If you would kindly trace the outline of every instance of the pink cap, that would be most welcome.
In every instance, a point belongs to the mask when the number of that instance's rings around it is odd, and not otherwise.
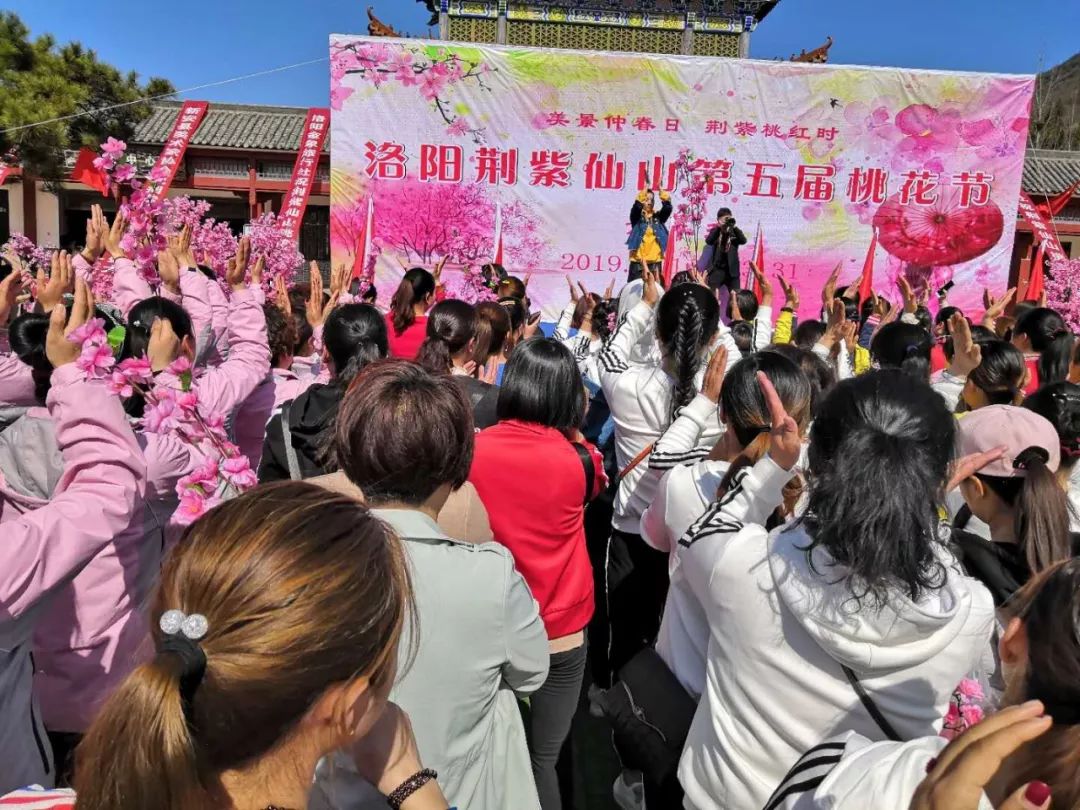
[[[981,474],[999,477],[1013,477],[1025,475],[1025,470],[1014,466],[1016,458],[1027,448],[1036,447],[1044,449],[1048,458],[1046,463],[1051,472],[1056,472],[1060,463],[1060,441],[1054,426],[1044,417],[1024,408],[1007,405],[991,405],[965,415],[958,420],[957,443],[957,453],[958,457],[989,451],[1001,446],[1007,447],[1003,457],[992,462],[980,470]]]

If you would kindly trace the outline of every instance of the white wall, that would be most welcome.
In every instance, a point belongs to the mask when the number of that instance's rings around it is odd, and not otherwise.
[[[59,199],[57,195],[43,191],[42,184],[39,180],[36,184],[36,198],[37,232],[35,240],[40,247],[58,247],[60,240],[60,220]]]
[[[17,232],[24,233],[23,200],[23,196],[22,183],[9,184],[4,187],[8,198],[9,220],[9,232],[13,233]]]

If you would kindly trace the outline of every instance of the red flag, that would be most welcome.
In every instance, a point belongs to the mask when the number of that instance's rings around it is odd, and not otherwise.
[[[1040,242],[1037,249],[1029,272],[1028,283],[1022,300],[1038,300],[1042,295],[1044,291],[1044,244]]]
[[[1055,197],[1047,199],[1045,203],[1037,204],[1036,206],[1044,216],[1054,217],[1062,211],[1080,187],[1080,178],[1068,188],[1060,194]]]
[[[374,225],[373,212],[373,198],[369,196],[367,214],[364,225],[357,239],[357,247],[352,270],[352,279],[360,279],[367,270],[368,258],[371,254],[371,248]]]
[[[100,169],[96,168],[93,164],[97,156],[93,150],[84,147],[79,150],[76,162],[70,176],[71,180],[81,183],[99,191],[104,196],[108,196],[109,185],[106,173]]]
[[[495,249],[493,259],[493,264],[503,265],[503,240],[502,227],[501,204],[498,204],[496,212],[495,233]]]
[[[765,248],[763,231],[759,222],[753,256],[751,260],[760,272],[765,272]],[[753,276],[753,292],[758,301],[761,302],[763,298],[763,291],[759,282],[756,273]]]
[[[877,236],[875,230],[867,253],[865,259],[858,293],[860,306],[873,295],[873,271],[875,254],[877,246]]]
[[[13,172],[13,167],[7,164],[0,162],[0,186],[2,186],[6,180],[9,175]]]
[[[662,277],[665,288],[669,288],[672,277],[675,273],[677,262],[677,241],[679,237],[680,227],[679,223],[674,223],[669,233],[662,266]]]

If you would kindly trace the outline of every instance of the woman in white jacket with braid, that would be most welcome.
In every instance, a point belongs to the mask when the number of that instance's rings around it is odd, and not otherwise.
[[[693,400],[700,386],[709,351],[719,331],[719,306],[711,290],[698,284],[681,284],[662,295],[654,273],[645,271],[641,300],[630,311],[598,356],[600,383],[614,421],[615,447],[621,478],[614,505],[613,528],[607,555],[607,601],[611,629],[609,670],[613,673],[655,639],[667,590],[667,557],[646,545],[639,535],[640,517],[653,498],[660,475],[642,461],[682,408]],[[701,435],[702,447],[712,447],[722,430],[715,413]],[[658,343],[660,352],[647,351]]]

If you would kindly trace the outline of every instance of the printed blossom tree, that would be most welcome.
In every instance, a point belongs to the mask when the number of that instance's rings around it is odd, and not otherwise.
[[[1051,263],[1045,282],[1048,306],[1059,312],[1073,332],[1080,333],[1080,258]]]
[[[454,264],[486,263],[494,253],[496,202],[488,197],[485,187],[474,184],[425,183],[409,180],[378,183],[375,187],[376,235],[383,247],[397,251],[405,261],[429,264],[445,256]],[[540,264],[546,246],[539,233],[539,220],[529,207],[520,202],[512,202],[502,208],[502,232],[504,252],[517,271],[524,272]],[[345,239],[352,217],[345,210],[337,224],[341,239]]]
[[[331,59],[331,107],[338,111],[356,89],[342,82],[347,76],[356,77],[377,87],[392,82],[408,87],[415,87],[422,98],[429,102],[447,126],[447,134],[460,137],[470,135],[475,143],[483,143],[483,128],[471,124],[464,114],[457,113],[448,96],[454,85],[468,81],[476,81],[482,89],[490,91],[483,77],[493,71],[486,63],[469,61],[443,47],[410,48],[380,43],[350,42],[332,44]]]

